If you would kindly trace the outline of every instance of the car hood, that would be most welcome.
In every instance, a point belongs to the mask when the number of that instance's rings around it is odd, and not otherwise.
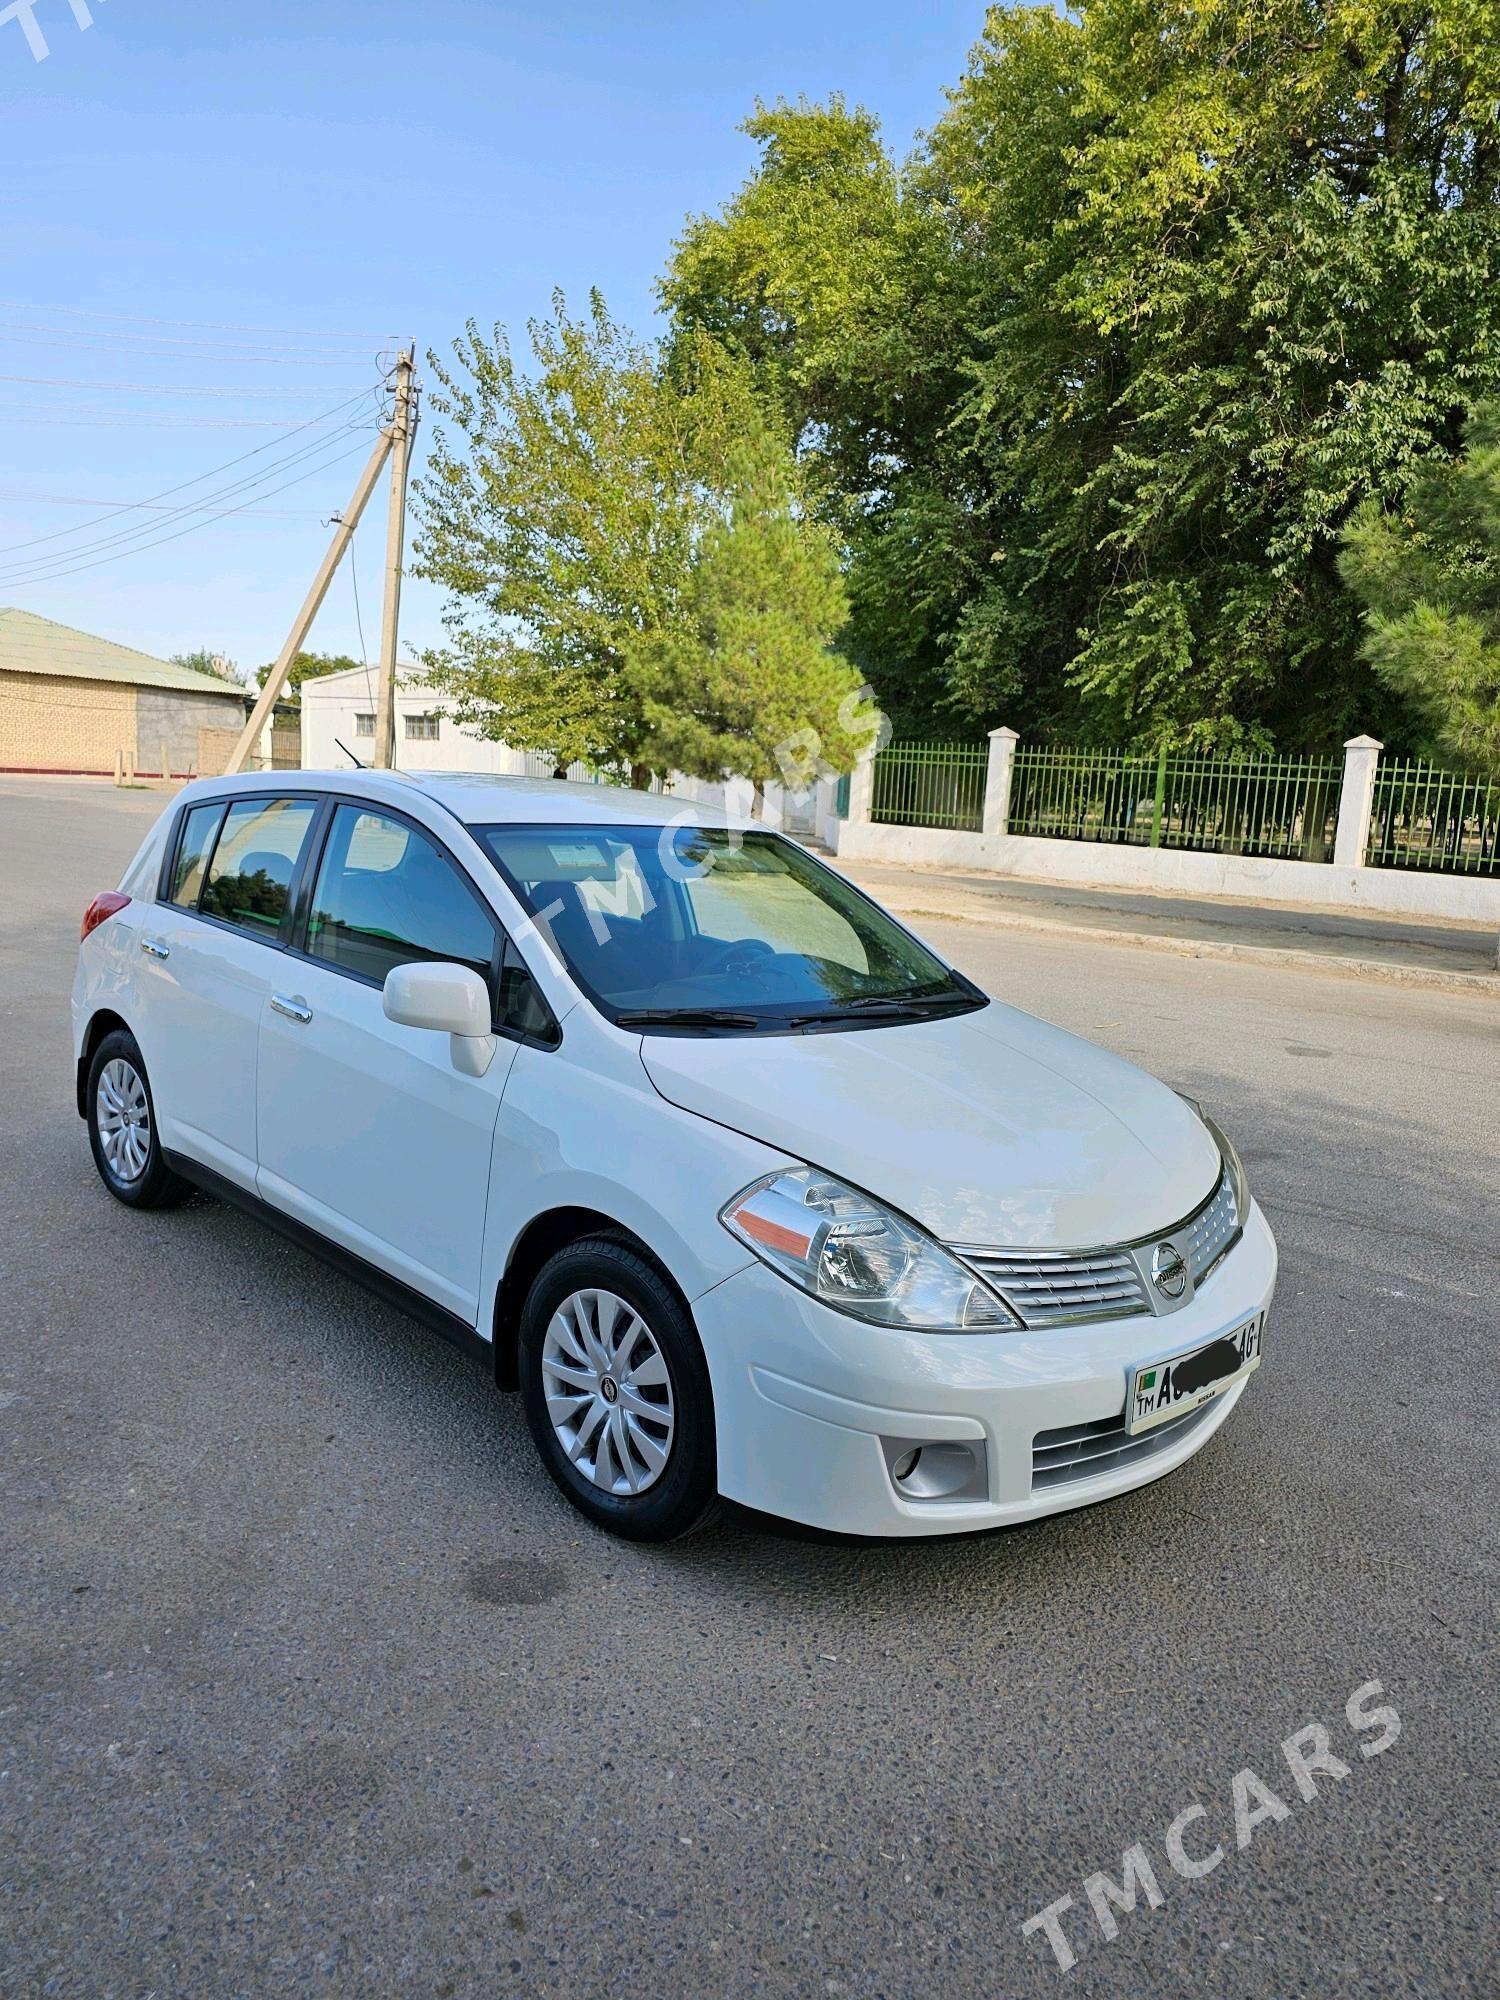
[[[996,1001],[974,1014],[924,1023],[794,1036],[720,1037],[646,1036],[640,1052],[651,1082],[665,1099],[839,1176],[905,1212],[942,1240],[970,1245],[1085,1248],[1133,1240],[1176,1225],[1211,1193],[1221,1169],[1217,1146],[1199,1119],[1175,1092],[1118,1057]]]

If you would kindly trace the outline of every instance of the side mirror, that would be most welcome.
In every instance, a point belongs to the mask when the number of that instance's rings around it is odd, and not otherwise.
[[[387,1018],[400,1025],[449,1034],[454,1067],[469,1075],[483,1076],[494,1054],[491,1001],[487,985],[472,968],[449,962],[413,962],[391,969],[383,987],[383,1009]]]

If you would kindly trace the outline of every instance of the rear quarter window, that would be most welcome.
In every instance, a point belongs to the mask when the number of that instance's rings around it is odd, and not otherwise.
[[[274,939],[281,928],[297,864],[319,808],[315,799],[254,799],[240,800],[229,807],[209,868],[199,905],[201,912],[261,936]]]
[[[224,802],[214,802],[188,810],[174,860],[169,890],[169,900],[178,907],[196,908],[201,893],[208,860],[225,811]]]

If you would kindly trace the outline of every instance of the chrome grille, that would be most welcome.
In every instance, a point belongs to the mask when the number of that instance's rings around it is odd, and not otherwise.
[[[1124,1412],[1096,1423],[1069,1426],[1037,1433],[1033,1441],[1033,1491],[1104,1475],[1140,1462],[1179,1442],[1202,1422],[1215,1406],[1214,1398],[1191,1410],[1133,1437],[1124,1428]]]
[[[1187,1261],[1195,1290],[1201,1284],[1237,1239],[1240,1228],[1232,1181],[1226,1171],[1210,1201],[1177,1233],[1180,1247]]]
[[[976,1272],[997,1289],[1027,1327],[1044,1327],[1149,1313],[1150,1305],[1141,1276],[1127,1251],[1059,1253],[972,1250],[961,1253]]]
[[[1001,1295],[1026,1328],[1045,1328],[1173,1311],[1189,1302],[1238,1239],[1241,1229],[1231,1177],[1225,1170],[1210,1197],[1185,1220],[1135,1243],[1093,1250],[1015,1250],[955,1245],[954,1252]],[[1174,1244],[1188,1267],[1190,1284],[1172,1299],[1152,1283],[1152,1255],[1158,1244]]]

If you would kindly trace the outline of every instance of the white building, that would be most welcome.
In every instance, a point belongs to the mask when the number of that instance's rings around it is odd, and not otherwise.
[[[421,668],[404,664],[397,670],[395,763],[402,768],[450,771],[462,770],[518,774],[529,768],[525,755],[458,726],[426,684]],[[378,673],[373,666],[343,670],[304,682],[301,689],[301,758],[303,769],[351,768],[351,756],[365,765],[373,761]]]
[[[458,724],[427,684],[422,668],[406,664],[397,669],[395,765],[409,770],[466,771],[553,777],[553,762],[545,753],[519,751]],[[303,769],[335,770],[373,761],[378,671],[372,666],[349,669],[308,680],[301,687],[301,760]],[[765,817],[802,837],[818,832],[830,845],[835,785],[821,780],[810,794],[792,796],[776,785],[767,786]],[[725,785],[674,776],[665,789],[684,799],[749,813],[751,788],[739,780]],[[568,775],[582,779],[591,775],[583,766],[573,766]]]

